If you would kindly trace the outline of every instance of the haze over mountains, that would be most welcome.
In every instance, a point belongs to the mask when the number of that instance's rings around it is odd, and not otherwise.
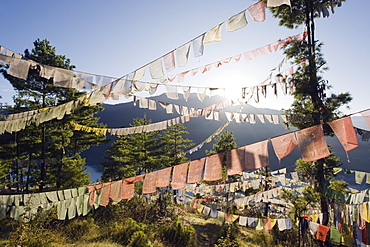
[[[180,116],[174,109],[174,114],[168,114],[158,103],[156,112],[146,109],[142,109],[130,102],[121,104],[111,105],[103,104],[104,110],[96,115],[100,118],[99,122],[107,124],[108,128],[115,128],[128,127],[133,122],[133,118],[142,118],[146,113],[147,119],[151,119],[153,123],[166,120]],[[295,130],[294,128],[288,129],[282,124],[261,123],[257,117],[255,124],[232,121],[226,128],[234,133],[238,147],[250,144],[290,132]],[[343,168],[368,172],[370,172],[370,143],[359,140],[359,147],[349,152],[350,163],[347,160],[346,154],[336,137],[327,137],[328,144],[334,146],[332,151],[342,158]],[[227,121],[225,114],[221,113],[220,121],[212,120],[207,120],[203,117],[193,118],[184,124],[189,132],[185,137],[191,140],[197,145],[207,138],[223,124]],[[110,143],[91,148],[83,153],[94,181],[100,178],[102,167],[100,164],[106,155],[105,150],[112,144]],[[187,102],[180,96],[180,100],[170,100],[164,95],[153,97],[151,99],[168,103],[197,108],[203,108],[223,100],[224,98],[218,96],[206,97],[203,102],[199,101],[196,94],[191,94]],[[285,168],[290,172],[294,170],[294,161],[301,156],[297,147],[296,149],[279,163],[275,155],[270,142],[269,147],[270,164],[269,168],[275,170]],[[278,110],[256,108],[250,105],[246,105],[242,111],[243,113],[266,114],[282,114]],[[206,144],[198,151],[186,156],[191,160],[197,159],[206,156],[205,151],[212,149],[213,141]],[[354,126],[366,129],[366,125],[361,117],[353,117]],[[347,175],[342,175],[347,182],[354,183],[354,173]],[[222,111],[234,112],[240,107],[238,106],[229,106]],[[108,135],[112,142],[116,137]]]

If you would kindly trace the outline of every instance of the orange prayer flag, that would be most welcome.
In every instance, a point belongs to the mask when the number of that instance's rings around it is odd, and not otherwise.
[[[136,183],[141,181],[144,177],[146,174],[142,174],[137,176],[124,179],[124,181],[128,184]]]
[[[172,169],[172,167],[168,167],[157,171],[156,187],[160,188],[169,186],[170,181],[170,177]]]
[[[134,197],[134,188],[135,184],[133,183],[128,183],[124,180],[121,186],[122,186],[121,189],[121,199],[130,199]]]
[[[260,142],[245,146],[245,156],[246,164],[245,168],[248,169],[258,169],[260,168],[269,166],[268,145],[268,140],[265,140]]]
[[[229,176],[237,174],[245,170],[245,147],[240,147],[242,148],[233,149],[227,152],[227,175],[229,175]]]
[[[289,133],[284,135],[273,138],[271,140],[275,153],[279,160],[280,160],[285,157],[292,152],[297,145],[297,141],[295,136],[294,133]]]
[[[202,178],[206,181],[214,181],[222,179],[222,162],[224,153],[218,153],[220,154],[215,154],[207,157],[205,164],[204,178]]]
[[[317,160],[326,157],[330,155],[324,135],[322,127],[322,124],[314,126],[308,128],[297,131],[296,134],[300,151],[302,157],[305,162],[309,162]]]
[[[323,225],[320,224],[316,233],[316,239],[325,242],[327,237],[327,234],[330,229],[330,227]]]
[[[189,162],[174,166],[173,169],[172,180],[171,187],[172,185],[172,190],[177,190],[185,188],[186,184],[186,180],[187,176],[188,166]]]
[[[358,142],[351,118],[349,116],[338,119],[327,123],[332,129],[338,138],[340,142],[346,151],[349,151],[357,147],[358,147]]]
[[[191,161],[189,166],[188,177],[188,182],[189,184],[196,183],[202,180],[203,170],[206,157],[203,157],[203,158],[196,160]]]
[[[156,192],[156,187],[157,175],[157,171],[152,172],[148,173],[147,173],[145,177],[142,190],[142,194],[150,194]]]

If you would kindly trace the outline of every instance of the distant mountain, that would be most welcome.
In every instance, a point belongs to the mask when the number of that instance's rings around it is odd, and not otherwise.
[[[131,102],[113,105],[103,104],[104,110],[96,115],[100,118],[99,122],[105,123],[110,128],[129,127],[129,124],[133,122],[133,118],[141,118],[146,114],[147,118],[152,120],[152,122],[158,122],[177,117],[179,116],[174,109],[174,114],[166,114],[165,110],[157,104],[157,110],[153,111],[146,109],[142,109]],[[227,127],[228,131],[233,131],[238,146],[243,146],[287,133],[296,129],[287,129],[281,124],[261,123],[256,117],[256,124],[231,122]],[[342,158],[344,168],[363,171],[370,172],[370,143],[359,140],[359,147],[349,152],[350,164],[347,160],[346,154],[336,137],[328,138],[327,140],[329,144],[333,146],[333,151]],[[188,122],[184,124],[187,128],[190,134],[185,137],[193,141],[196,145],[203,141],[222,125],[227,120],[225,114],[221,114],[221,121],[209,120],[205,120],[204,117],[193,118]],[[108,143],[96,147],[92,147],[83,153],[91,172],[93,172],[93,179],[99,178],[102,171],[101,163],[107,155],[105,151],[112,143]],[[223,98],[217,96],[211,97],[206,97],[202,103],[198,100],[196,94],[191,94],[187,102],[183,99],[175,100],[170,100],[164,95],[153,97],[151,99],[190,107],[203,108],[223,100]],[[270,156],[270,168],[274,170],[287,167],[289,172],[294,170],[294,163],[296,159],[300,157],[298,147],[279,163],[275,156],[270,142],[269,150]],[[242,111],[243,113],[266,114],[282,114],[278,110],[256,108],[247,104]],[[192,160],[205,156],[205,150],[211,149],[214,142],[214,141],[204,145],[202,149],[186,157]],[[240,106],[230,106],[223,111],[235,112]],[[354,118],[354,126],[358,122],[360,126],[364,125],[361,118]],[[117,138],[107,135],[113,141]]]

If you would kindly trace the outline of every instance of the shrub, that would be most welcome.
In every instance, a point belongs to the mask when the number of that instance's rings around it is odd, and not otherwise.
[[[184,247],[190,247],[197,246],[197,243],[196,232],[192,225],[184,225],[178,218],[173,221],[171,225],[167,226],[162,226],[160,230],[159,229],[160,235],[160,236],[165,243],[169,246]]]
[[[144,233],[147,227],[146,225],[142,223],[138,223],[134,220],[130,218],[128,218],[121,223],[117,222],[109,222],[109,223],[105,225],[100,227],[100,234],[98,238],[98,240],[109,240],[122,245],[127,246],[130,242],[134,240],[133,237],[134,236],[135,232],[139,232],[140,230],[143,234]],[[143,235],[137,235],[137,234],[135,236],[138,238]],[[138,239],[134,241],[139,241],[139,239]]]
[[[235,232],[235,231],[233,231],[232,230],[232,225],[228,225],[226,231],[225,229],[215,245],[213,246],[218,247],[237,247],[239,246]],[[234,234],[231,233],[233,233],[234,232]]]
[[[64,235],[68,238],[73,241],[78,241],[82,239],[88,235],[97,227],[94,222],[94,218],[88,217],[90,218],[84,219],[77,218],[67,224],[65,227],[61,228],[63,235]]]
[[[137,231],[133,233],[130,239],[130,241],[128,245],[130,247],[150,247],[151,245],[149,240],[146,234],[142,231]]]

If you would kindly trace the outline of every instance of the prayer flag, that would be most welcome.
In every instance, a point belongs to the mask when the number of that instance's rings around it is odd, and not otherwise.
[[[370,129],[370,110],[366,110],[366,111],[361,112],[361,114],[369,127]]]
[[[267,167],[269,165],[268,146],[268,140],[265,140],[260,142],[245,146],[245,151],[246,169],[258,169],[263,167]]]
[[[196,160],[191,161],[189,166],[188,177],[188,182],[189,184],[196,183],[202,180],[203,170],[206,157],[203,157],[203,158]]]
[[[165,67],[168,73],[169,72],[171,71],[175,68],[175,64],[174,51],[169,52],[171,53],[166,54],[163,58]]]
[[[154,61],[149,64],[149,68],[152,79],[158,79],[163,77],[164,75],[162,65],[162,60],[161,58]]]
[[[296,133],[298,144],[302,157],[305,162],[309,162],[317,160],[326,157],[330,155],[324,135],[321,123],[320,125],[313,126],[308,128],[297,131]]]
[[[188,59],[189,52],[190,50],[190,44],[191,44],[190,42],[176,49],[176,53],[177,61],[178,66],[181,67],[186,66]]]
[[[229,176],[237,174],[245,170],[245,147],[240,147],[242,148],[233,149],[227,152],[227,175]]]
[[[224,153],[218,153],[220,154],[215,154],[207,157],[205,163],[204,178],[202,178],[206,181],[214,181],[222,179],[222,161]]]
[[[173,168],[172,181],[171,185],[173,190],[177,190],[185,188],[186,184],[186,180],[187,176],[188,166],[189,162],[174,166]]]
[[[207,43],[216,42],[221,41],[221,25],[223,24],[219,24],[210,30],[206,32],[203,42],[204,44]]]
[[[332,129],[338,138],[340,142],[346,151],[349,151],[357,147],[358,147],[358,142],[351,118],[348,116],[329,122],[328,123],[328,124]]]
[[[147,173],[145,177],[142,190],[142,194],[150,194],[156,192],[156,187],[157,175],[157,171],[152,172],[148,173]]]
[[[297,145],[297,141],[295,136],[294,133],[289,133],[284,135],[273,138],[271,140],[275,153],[279,160],[280,160],[285,157],[292,152]]]
[[[261,22],[265,20],[265,10],[264,1],[259,1],[259,2],[248,7],[247,10],[251,16],[254,21]]]
[[[226,26],[226,30],[229,32],[235,31],[246,26],[248,24],[245,13],[246,10],[244,10],[238,14],[235,15],[231,17],[227,20],[225,22]]]
[[[194,54],[194,57],[198,57],[203,55],[204,47],[203,41],[204,39],[205,33],[196,38],[192,41]]]
[[[277,7],[282,5],[285,4],[289,6],[291,6],[291,4],[290,0],[267,0],[267,7]]]
[[[158,187],[160,188],[169,186],[170,181],[170,177],[172,169],[172,167],[168,167],[157,171],[156,187]]]

